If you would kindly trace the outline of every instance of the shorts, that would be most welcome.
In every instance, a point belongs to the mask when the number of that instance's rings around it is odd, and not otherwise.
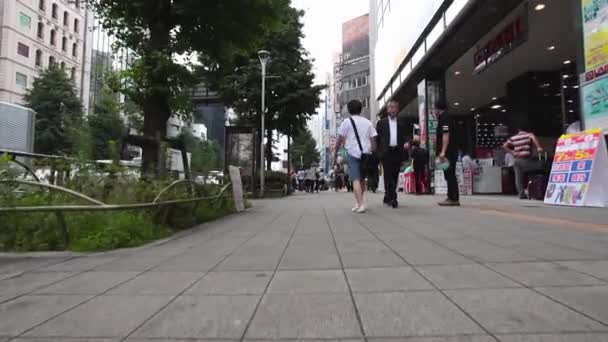
[[[365,180],[366,176],[361,164],[361,160],[350,155],[348,155],[347,160],[347,162],[349,170],[349,175],[350,181],[358,181]]]

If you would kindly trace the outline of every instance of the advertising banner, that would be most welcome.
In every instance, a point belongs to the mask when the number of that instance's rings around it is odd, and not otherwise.
[[[608,63],[608,1],[604,0],[582,0],[582,12],[584,41],[585,69],[588,72],[601,68]]]
[[[582,115],[586,127],[596,127],[604,129],[608,129],[608,76],[603,77],[583,85],[581,89],[582,107]]]
[[[599,129],[594,129],[583,132],[562,136],[558,141],[545,199],[546,204],[583,207],[581,206],[605,207],[608,202],[608,194],[606,187],[608,183],[608,154],[604,137]]]

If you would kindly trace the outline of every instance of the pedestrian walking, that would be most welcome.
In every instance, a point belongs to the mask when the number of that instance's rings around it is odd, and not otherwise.
[[[350,118],[343,121],[338,131],[337,151],[344,144],[348,152],[347,162],[349,167],[349,177],[352,182],[356,203],[352,210],[353,212],[362,213],[366,211],[364,196],[366,185],[366,176],[369,161],[376,146],[376,138],[377,134],[375,129],[370,121],[360,115],[362,111],[362,103],[357,100],[351,100],[347,106],[350,114]]]
[[[427,176],[429,161],[429,155],[428,151],[420,146],[420,142],[419,137],[414,137],[411,143],[411,153],[413,168],[415,183],[415,195],[421,195],[426,193],[427,183]]]
[[[442,163],[448,162],[449,166],[444,170],[444,174],[448,187],[448,199],[438,204],[441,206],[460,206],[459,195],[459,188],[456,173],[456,166],[458,159],[458,149],[454,140],[455,126],[453,119],[447,111],[447,106],[445,101],[436,101],[436,108],[438,111],[437,144],[437,153],[439,161]]]
[[[315,184],[316,178],[316,168],[312,165],[306,172],[306,178],[305,182],[306,186],[306,192],[311,193],[315,192],[314,191]]]
[[[504,149],[515,157],[513,165],[516,186],[520,199],[526,199],[527,197],[525,192],[524,179],[526,172],[533,171],[539,168],[537,161],[533,160],[532,155],[532,144],[540,154],[544,151],[536,135],[528,132],[527,122],[521,122],[518,128],[518,133],[511,137],[503,146]]]
[[[388,103],[387,110],[388,116],[378,122],[376,128],[378,135],[378,154],[383,166],[385,191],[384,203],[394,208],[398,208],[397,190],[399,174],[404,161],[407,160],[407,153],[405,147],[407,140],[407,126],[398,120],[399,108],[399,103],[393,100]]]

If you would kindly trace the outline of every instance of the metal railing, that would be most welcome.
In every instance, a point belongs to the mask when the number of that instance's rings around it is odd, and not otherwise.
[[[0,184],[17,184],[41,187],[50,190],[62,192],[90,203],[89,205],[60,205],[38,206],[16,207],[0,207],[0,214],[21,213],[46,213],[51,212],[55,213],[59,229],[59,233],[62,238],[64,246],[68,247],[70,240],[69,230],[65,218],[65,212],[91,212],[114,211],[139,210],[157,208],[160,213],[160,224],[164,226],[171,208],[178,205],[182,205],[193,204],[192,212],[196,212],[201,202],[211,201],[214,208],[220,199],[226,198],[226,192],[231,186],[231,182],[222,187],[216,195],[212,196],[173,200],[160,201],[161,196],[178,185],[187,183],[193,186],[200,185],[190,180],[182,180],[174,182],[159,192],[153,202],[147,203],[123,204],[107,204],[92,198],[76,191],[60,186],[23,180],[0,180]],[[196,216],[193,215],[193,225],[196,224]]]

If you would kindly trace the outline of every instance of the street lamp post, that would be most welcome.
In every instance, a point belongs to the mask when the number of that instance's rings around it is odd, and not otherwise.
[[[260,197],[264,197],[265,175],[265,145],[264,141],[265,131],[265,116],[266,106],[265,102],[266,80],[266,68],[267,64],[270,59],[270,52],[263,50],[258,51],[258,56],[261,63],[262,77],[261,106],[261,143],[260,156]]]

